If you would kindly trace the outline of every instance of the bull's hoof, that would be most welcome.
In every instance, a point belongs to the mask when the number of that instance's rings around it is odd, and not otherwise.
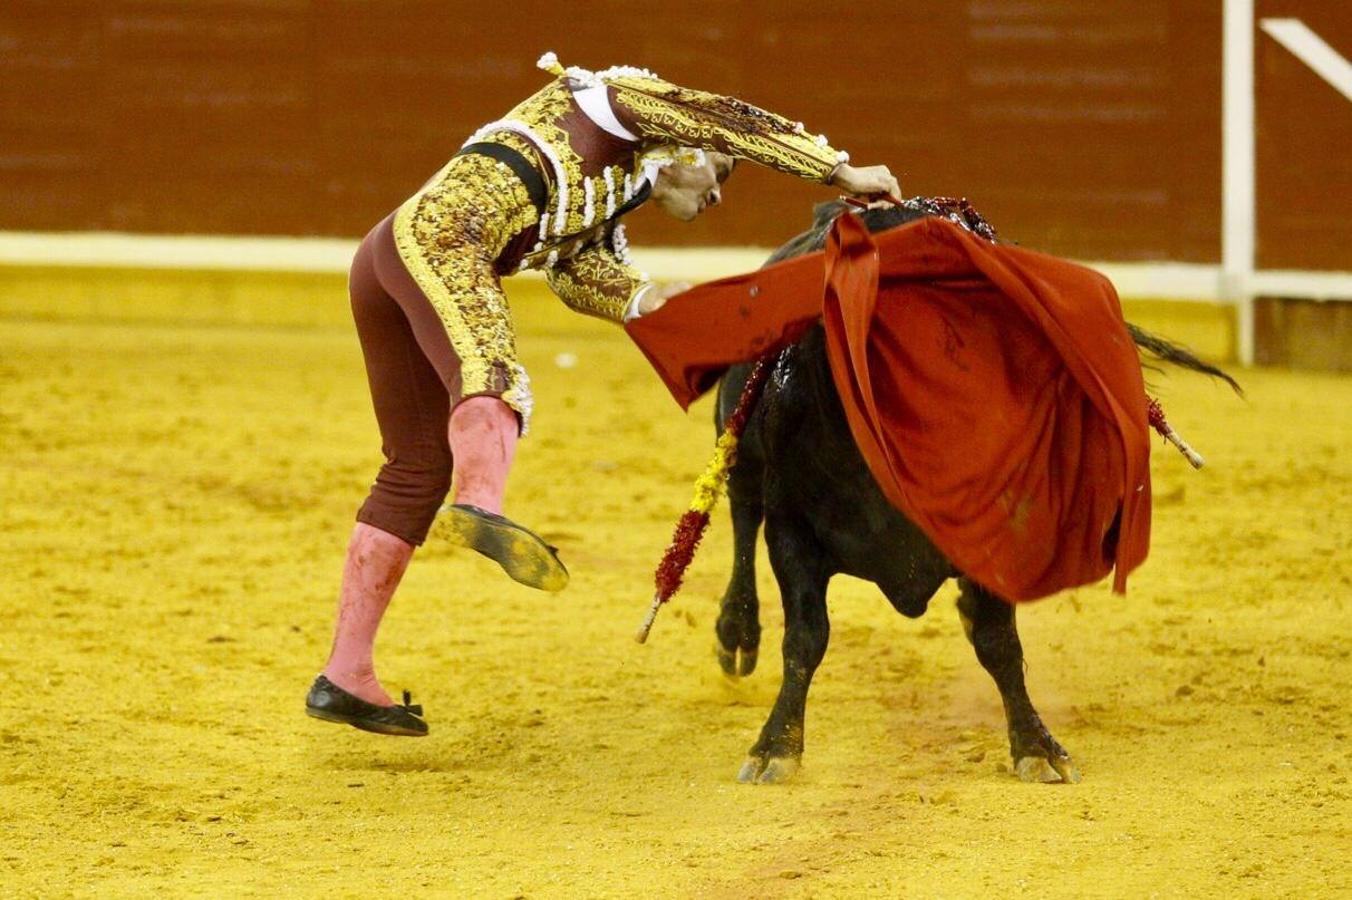
[[[792,779],[800,768],[800,760],[795,757],[781,757],[752,755],[745,761],[738,774],[737,779],[740,784],[782,784]]]
[[[720,641],[716,646],[716,651],[719,663],[724,675],[732,679],[748,676],[753,673],[756,667],[758,653],[757,648],[737,648],[729,649],[723,646]]]
[[[733,679],[748,676],[753,673],[756,667],[761,630],[758,618],[758,605],[753,588],[748,592],[735,592],[730,584],[729,593],[720,601],[720,613],[715,625],[716,653],[721,669],[726,676]]]
[[[1029,783],[1059,783],[1070,784],[1079,783],[1081,778],[1076,767],[1068,756],[1057,757],[1025,756],[1015,761],[1015,772],[1021,781]]]

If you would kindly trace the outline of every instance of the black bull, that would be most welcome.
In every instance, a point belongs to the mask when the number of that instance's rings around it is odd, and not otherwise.
[[[921,617],[935,591],[951,576],[959,579],[958,613],[979,661],[992,677],[1003,699],[1015,772],[1024,781],[1074,782],[1080,779],[1069,755],[1044,725],[1026,692],[1022,649],[1016,627],[1014,606],[962,575],[915,525],[885,499],[854,443],[827,362],[823,330],[818,326],[779,356],[742,439],[729,484],[734,536],[733,568],[716,627],[720,664],[729,677],[745,676],[755,669],[760,636],[754,566],[757,533],[763,521],[769,557],[781,593],[785,622],[782,686],[773,708],[738,777],[741,782],[773,783],[789,779],[799,766],[804,747],[805,704],[811,680],[826,651],[830,627],[826,603],[827,584],[832,575],[844,573],[875,583],[898,611],[909,617]],[[843,210],[840,204],[822,204],[812,228],[790,241],[770,258],[775,261],[822,248],[831,221]],[[1233,382],[1228,376],[1167,342],[1130,327],[1135,343],[1162,359]],[[719,387],[715,422],[720,428],[737,402],[751,366],[731,368]],[[871,231],[887,229],[926,214],[905,207],[871,210],[861,215]]]

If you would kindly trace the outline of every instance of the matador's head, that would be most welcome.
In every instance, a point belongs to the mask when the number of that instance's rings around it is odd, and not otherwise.
[[[661,210],[682,221],[692,221],[708,208],[719,205],[721,201],[721,187],[737,164],[733,157],[717,152],[701,153],[697,162],[675,162],[661,169],[654,184],[651,199]]]

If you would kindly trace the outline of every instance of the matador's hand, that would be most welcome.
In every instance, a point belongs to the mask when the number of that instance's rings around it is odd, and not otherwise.
[[[900,197],[900,188],[897,180],[886,166],[881,165],[861,167],[857,168],[843,163],[833,173],[829,183],[836,186],[857,197],[874,198],[887,194],[896,197]]]
[[[639,300],[637,311],[639,315],[645,315],[654,311],[664,305],[669,298],[690,289],[692,285],[687,282],[668,282],[660,285],[655,285],[643,293]]]

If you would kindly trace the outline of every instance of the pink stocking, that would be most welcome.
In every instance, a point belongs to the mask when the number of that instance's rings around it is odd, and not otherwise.
[[[450,416],[448,436],[453,459],[456,503],[475,506],[497,514],[502,514],[507,475],[513,459],[520,426],[516,413],[499,398],[488,396],[476,396],[459,403]]]
[[[336,685],[366,701],[380,705],[389,705],[393,702],[381,686],[374,672],[373,648],[379,624],[413,554],[414,547],[396,536],[367,524],[357,523],[349,545],[343,576],[335,635],[330,657],[323,674]]]

